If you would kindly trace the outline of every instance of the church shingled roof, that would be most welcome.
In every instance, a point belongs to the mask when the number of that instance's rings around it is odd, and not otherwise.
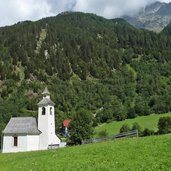
[[[50,105],[55,105],[55,104],[51,99],[47,98],[43,98],[37,105],[39,106]]]
[[[41,134],[41,131],[39,131],[37,125],[36,118],[32,117],[13,117],[13,119],[12,117],[3,131],[2,133],[5,134],[22,134],[37,135]]]

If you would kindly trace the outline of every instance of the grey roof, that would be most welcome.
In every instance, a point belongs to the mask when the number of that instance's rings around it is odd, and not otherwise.
[[[47,87],[46,86],[42,94],[45,95],[50,95],[50,93]]]
[[[38,106],[51,105],[55,105],[55,103],[49,98],[43,98],[38,104]]]
[[[12,117],[3,131],[4,134],[25,134],[34,135],[38,135],[42,132],[40,130],[39,132],[37,125],[36,118],[32,117],[13,117],[13,119]]]

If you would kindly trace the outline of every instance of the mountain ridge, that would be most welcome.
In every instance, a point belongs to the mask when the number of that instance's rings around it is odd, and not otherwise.
[[[145,7],[140,9],[138,13],[133,16],[123,16],[124,19],[134,26],[138,28],[143,28],[145,29],[154,31],[159,32],[171,22],[171,18],[170,13],[171,15],[171,3],[159,2],[155,2]]]

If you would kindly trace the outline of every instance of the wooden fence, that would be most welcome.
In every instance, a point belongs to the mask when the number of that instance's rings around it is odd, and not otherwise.
[[[133,131],[123,132],[125,133],[116,134],[108,136],[97,138],[93,138],[85,140],[82,141],[82,144],[87,144],[91,143],[100,142],[104,141],[117,139],[122,138],[139,137],[138,136],[138,130],[131,130]]]

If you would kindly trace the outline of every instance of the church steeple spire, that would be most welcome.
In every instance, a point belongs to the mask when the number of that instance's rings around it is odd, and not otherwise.
[[[49,98],[50,100],[50,93],[47,87],[46,86],[43,92],[42,91],[43,98]]]
[[[38,104],[38,106],[43,106],[50,105],[54,106],[55,104],[50,98],[50,93],[47,87],[46,86],[43,92],[42,91],[43,98]]]
[[[50,95],[50,93],[47,87],[47,85],[42,93],[42,95]]]

